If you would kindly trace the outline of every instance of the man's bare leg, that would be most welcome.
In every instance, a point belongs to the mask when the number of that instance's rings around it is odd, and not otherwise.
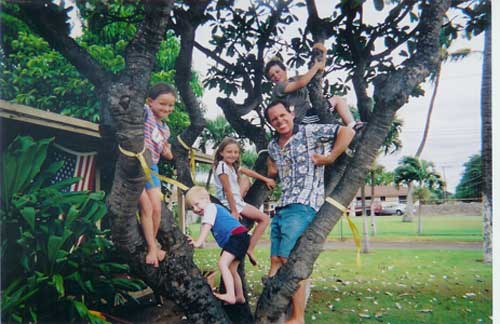
[[[304,315],[305,317],[306,298],[305,294],[306,290],[305,279],[298,284],[300,285],[292,297],[292,313],[289,319],[284,324],[304,324],[305,322]]]

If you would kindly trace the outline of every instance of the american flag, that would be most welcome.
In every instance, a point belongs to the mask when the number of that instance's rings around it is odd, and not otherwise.
[[[47,159],[52,162],[59,161],[64,161],[64,164],[58,171],[51,180],[52,184],[72,177],[80,177],[81,179],[79,182],[75,183],[68,188],[63,189],[64,192],[75,191],[94,190],[95,180],[95,162],[96,152],[89,152],[83,153],[74,151],[57,144],[54,144],[49,150]]]

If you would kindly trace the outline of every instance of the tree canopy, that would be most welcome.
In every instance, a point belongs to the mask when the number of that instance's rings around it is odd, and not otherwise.
[[[483,184],[482,173],[482,159],[480,154],[476,154],[471,156],[468,161],[464,165],[464,170],[461,178],[459,183],[456,188],[455,198],[462,199],[466,198],[471,199],[480,199],[481,195],[481,189]]]

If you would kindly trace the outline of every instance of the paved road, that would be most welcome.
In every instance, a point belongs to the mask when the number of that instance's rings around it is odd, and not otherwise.
[[[482,242],[455,242],[443,241],[435,242],[437,241],[428,242],[424,241],[410,242],[388,242],[385,241],[381,242],[370,242],[369,245],[371,249],[425,249],[448,250],[466,249],[467,250],[482,249]],[[346,241],[330,241],[324,244],[324,250],[342,249],[347,248],[351,249],[355,247],[354,243],[351,239]],[[263,242],[259,242],[258,247],[269,247],[270,243],[265,241]],[[216,247],[216,242],[207,242],[205,247]]]

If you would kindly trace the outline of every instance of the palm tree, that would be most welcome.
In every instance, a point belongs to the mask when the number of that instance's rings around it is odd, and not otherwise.
[[[491,90],[492,85],[491,80],[491,23],[489,23],[485,31],[485,38],[483,64],[481,92],[482,142],[482,152],[483,162],[482,166],[483,182],[483,237],[484,263],[492,263],[492,173],[492,142],[491,97]]]
[[[237,138],[239,136],[223,116],[219,116],[212,120],[207,120],[206,127],[200,136],[200,148],[203,153],[207,153],[207,145],[211,144],[211,149],[215,149],[224,138],[229,136]]]
[[[394,182],[398,185],[402,183],[409,184],[414,181],[418,183],[419,187],[424,187],[431,189],[437,187],[441,188],[445,185],[440,176],[436,171],[433,163],[425,160],[421,160],[414,157],[406,156],[399,162],[399,166],[395,169]],[[419,212],[418,219],[418,234],[422,234],[422,227],[421,216]],[[408,196],[407,203],[407,208],[411,208],[413,211],[413,198]]]

